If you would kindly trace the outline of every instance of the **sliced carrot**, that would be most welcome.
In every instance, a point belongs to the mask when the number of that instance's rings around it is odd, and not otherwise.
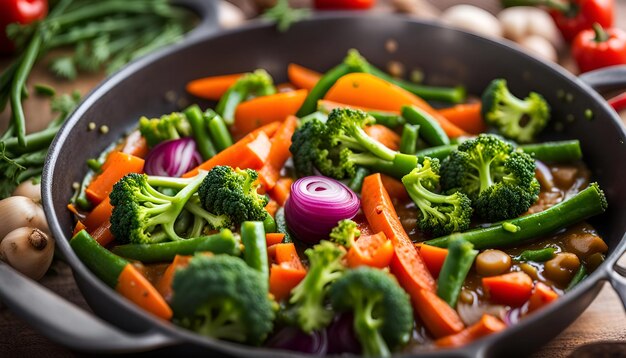
[[[273,245],[280,244],[283,240],[285,236],[285,234],[281,233],[267,233],[266,236],[266,243],[268,247]]]
[[[487,128],[481,114],[481,105],[480,101],[475,103],[463,104],[458,104],[452,107],[446,108],[439,110],[439,113],[455,125],[471,134],[479,134],[485,132]]]
[[[271,199],[270,199],[268,203],[265,207],[265,209],[268,213],[270,216],[274,217],[277,210],[278,210],[279,206],[279,205],[275,200]]]
[[[165,320],[170,320],[172,316],[172,310],[161,295],[151,283],[131,264],[127,264],[122,271],[118,278],[116,289],[119,293],[145,310]]]
[[[288,75],[289,81],[293,84],[298,88],[306,89],[309,90],[313,89],[319,80],[321,78],[322,74],[312,70],[296,64],[290,63],[288,66]]]
[[[288,177],[284,177],[277,180],[275,185],[269,193],[272,198],[281,206],[283,206],[287,200],[290,194],[291,188],[292,183],[293,185],[293,179]]]
[[[516,307],[523,305],[531,297],[533,285],[533,280],[529,275],[523,272],[514,272],[501,275],[481,278],[483,287],[490,297],[492,301]]]
[[[457,312],[433,292],[421,289],[418,289],[416,295],[411,297],[413,306],[424,325],[434,337],[438,338],[450,335],[461,331],[465,326]]]
[[[391,198],[397,199],[402,202],[408,201],[409,197],[408,193],[402,182],[394,178],[384,174],[381,174],[381,179],[384,187],[388,193]]]
[[[271,190],[275,185],[280,176],[280,172],[291,154],[289,149],[291,145],[291,138],[297,126],[298,120],[296,116],[288,116],[280,126],[275,134],[271,139],[271,148],[266,162],[261,169],[258,169],[259,177],[266,190]]]
[[[114,237],[110,230],[110,223],[107,219],[107,221],[103,223],[92,232],[89,232],[92,236],[100,245],[104,247],[111,243],[114,239]]]
[[[277,243],[275,248],[276,252],[275,259],[278,264],[289,263],[292,267],[300,269],[305,269],[301,262],[294,244],[292,243]]]
[[[267,159],[271,145],[271,143],[265,130],[271,128],[272,135],[280,123],[271,123],[247,135],[232,145],[193,169],[183,175],[183,178],[192,177],[198,174],[199,170],[209,170],[218,165],[224,165],[233,167],[257,169],[261,167]]]
[[[400,142],[401,138],[397,133],[390,129],[382,125],[376,124],[365,127],[365,132],[371,137],[377,141],[381,143],[391,150],[398,151],[400,147]]]
[[[244,74],[239,73],[236,74],[206,77],[194,80],[188,83],[186,87],[187,92],[195,96],[211,100],[218,101],[233,84]]]
[[[136,130],[129,134],[126,138],[121,150],[123,152],[140,158],[144,158],[148,154],[149,150],[146,139],[142,136],[139,130]]]
[[[346,256],[347,262],[349,267],[356,267],[365,265],[370,267],[383,268],[389,266],[394,254],[393,245],[390,240],[388,240],[383,232],[379,232],[378,234],[372,235],[361,235],[350,248]]]
[[[370,108],[378,110],[399,112],[404,105],[414,105],[422,109],[436,119],[449,137],[459,137],[468,133],[452,123],[440,114],[437,110],[430,106],[427,102],[411,93],[393,84],[367,73],[350,73],[340,78],[325,95],[324,99],[350,105]]]
[[[298,110],[306,98],[308,90],[296,90],[298,91],[279,93],[272,95],[258,97],[242,103],[237,108],[235,114],[234,131],[241,134],[248,133],[262,126],[272,122],[283,121],[289,116],[294,115]]]
[[[106,197],[103,201],[94,208],[86,217],[84,221],[87,231],[91,233],[94,231],[104,223],[109,221],[110,217],[112,213],[113,207],[110,203],[109,197]]]
[[[132,173],[143,173],[144,160],[138,157],[117,151],[111,153],[102,167],[102,172],[96,176],[86,189],[86,193],[87,197],[92,203],[96,205],[103,201],[108,196],[112,189],[114,184],[127,174]]]
[[[498,332],[505,329],[506,325],[500,320],[486,313],[478,322],[455,334],[441,338],[435,341],[435,344],[440,347],[445,347],[456,348],[461,347],[490,334]]]
[[[285,264],[272,264],[270,269],[269,288],[270,293],[272,293],[278,302],[279,301],[288,298],[291,290],[299,284],[305,277],[307,272],[303,269],[297,269]]]
[[[73,231],[73,233],[72,237],[76,235],[79,232],[84,229],[86,229],[85,225],[80,221],[77,221],[77,222]]]
[[[188,266],[189,261],[194,257],[190,255],[188,256],[182,255],[176,255],[173,261],[167,268],[159,280],[156,285],[157,290],[163,297],[166,301],[170,301],[173,293],[172,289],[172,285],[175,273],[178,268],[182,268]]]
[[[438,277],[441,269],[446,258],[448,253],[448,249],[423,244],[419,244],[418,247],[420,255],[424,261],[429,271],[433,277]]]
[[[381,174],[377,173],[365,178],[362,189],[361,198],[362,209],[372,229],[376,232],[382,231],[393,244],[395,253],[391,263],[391,270],[401,284],[410,295],[414,297],[414,292],[422,289],[435,292],[435,282],[402,226],[389,196],[382,183]]]
[[[531,296],[529,300],[528,308],[528,312],[532,312],[545,306],[557,299],[559,296],[553,289],[546,285],[540,282],[537,282],[534,287]]]

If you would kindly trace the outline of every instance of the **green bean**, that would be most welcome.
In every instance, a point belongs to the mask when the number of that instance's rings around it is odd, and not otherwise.
[[[587,273],[586,269],[584,265],[580,265],[580,266],[576,273],[568,285],[566,289],[566,291],[570,291],[572,289],[578,284],[586,277],[587,277]]]
[[[174,229],[177,235],[184,236],[187,232],[192,224],[192,222],[194,218],[193,214],[186,210],[183,210],[175,222]]]
[[[271,215],[267,214],[265,219],[263,221],[263,225],[266,233],[274,233],[277,231],[277,227],[276,223],[274,219]]]
[[[192,105],[184,111],[185,116],[186,116],[191,127],[194,139],[199,153],[200,153],[204,160],[206,160],[212,157],[216,154],[216,150],[209,136],[208,129],[205,124],[203,115],[198,105]]]
[[[260,272],[263,278],[263,282],[268,282],[269,278],[269,268],[267,248],[265,232],[262,222],[256,221],[247,221],[242,223],[241,228],[241,232],[244,249],[243,255],[246,262],[250,267]]]
[[[285,235],[282,241],[282,243],[289,243],[293,242],[289,231],[286,222],[284,210],[284,207],[280,207],[276,212],[275,216],[275,220],[277,228],[277,232],[281,233]]]
[[[217,152],[219,152],[227,148],[233,144],[233,140],[227,126],[222,117],[215,112],[210,109],[204,112],[204,117],[207,122],[207,127],[212,141],[216,148]]]
[[[376,124],[379,124],[389,128],[394,129],[401,125],[405,123],[405,121],[403,117],[397,114],[381,111],[369,111],[366,112],[376,119]]]
[[[48,128],[41,131],[30,134],[26,136],[27,146],[25,147],[21,147],[16,137],[11,137],[5,140],[4,141],[6,150],[12,153],[16,154],[20,154],[40,149],[47,149],[58,131],[58,128]]]
[[[363,167],[358,167],[356,171],[355,175],[351,180],[348,185],[350,189],[357,193],[361,193],[361,190],[364,178],[370,174],[370,172],[367,168]]]
[[[415,154],[417,147],[417,140],[419,133],[419,125],[413,125],[408,123],[404,125],[400,143],[400,152],[406,154]]]
[[[549,260],[553,258],[556,250],[555,248],[543,248],[545,249],[530,250],[526,250],[521,253],[516,259],[518,261],[525,261],[544,262]]]
[[[204,252],[208,251],[217,254],[240,255],[240,242],[229,229],[224,229],[216,234],[191,238],[183,240],[165,242],[153,244],[131,244],[119,245],[113,248],[112,252],[118,255],[129,259],[136,260],[146,263],[161,262],[165,262],[173,260],[176,255],[192,255],[197,252]]]
[[[521,145],[520,147],[524,152],[529,154],[539,160],[549,162],[568,162],[580,160],[582,157],[582,152],[579,140],[568,140],[564,141],[545,142],[534,144]]]
[[[448,249],[448,253],[445,259],[438,278],[437,285],[437,295],[445,301],[452,307],[456,306],[458,298],[460,292],[466,277],[479,251],[473,249],[473,245],[461,237],[458,237],[451,241]]]
[[[420,160],[420,163],[426,155],[431,158],[436,158],[442,160],[449,156],[451,152],[455,150],[458,147],[455,145],[444,145],[442,146],[438,146],[422,149],[416,152],[416,154]]]
[[[402,115],[409,124],[420,125],[420,134],[429,144],[434,146],[449,145],[450,141],[446,133],[435,119],[429,114],[415,106],[402,106]]]
[[[75,253],[90,270],[110,287],[116,287],[119,276],[129,262],[109,251],[93,239],[85,230],[82,230],[70,240],[70,245]]]

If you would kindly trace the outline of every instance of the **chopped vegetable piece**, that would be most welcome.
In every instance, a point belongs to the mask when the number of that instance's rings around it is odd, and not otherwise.
[[[451,242],[448,249],[448,253],[440,272],[437,283],[437,294],[452,307],[456,307],[458,297],[467,275],[473,264],[474,260],[478,254],[478,250],[473,250],[473,245],[465,240],[461,236]]]
[[[450,140],[441,125],[427,112],[415,106],[403,106],[401,112],[406,121],[411,124],[420,126],[420,135],[432,146],[450,145]]]
[[[299,65],[292,63],[288,64],[288,73],[289,81],[297,87],[308,90],[312,90],[315,86],[322,76],[323,75],[319,73]]]
[[[530,298],[532,293],[533,283],[532,278],[523,272],[514,272],[496,276],[486,277],[482,278],[482,283],[483,287],[493,302],[500,303],[516,307],[522,306]]]
[[[103,201],[113,189],[113,185],[126,175],[130,173],[143,173],[144,160],[140,158],[120,152],[116,151],[111,153],[102,167],[102,172],[94,178],[92,182],[87,187],[85,192],[89,200],[95,205]]]
[[[282,177],[284,178],[279,178],[276,182],[275,186],[271,190],[269,194],[280,206],[284,206],[288,199],[290,195],[292,186],[294,180],[288,177]]]
[[[398,151],[400,148],[401,137],[396,133],[390,129],[382,125],[378,124],[374,124],[363,128],[367,135],[384,145],[391,150]]]
[[[235,120],[235,113],[237,108],[240,103],[245,101],[251,96],[267,96],[276,93],[272,77],[264,70],[256,70],[255,72],[245,74],[229,87],[225,94],[221,97],[215,110],[225,121],[227,125],[232,125]]]
[[[419,132],[420,126],[407,123],[404,125],[401,138],[399,152],[406,154],[415,154],[417,150],[417,143]]]
[[[543,307],[557,299],[559,296],[555,291],[545,284],[540,282],[537,282],[534,287],[531,296],[529,300],[528,308],[528,312],[532,312]]]
[[[173,293],[172,288],[173,279],[177,269],[186,267],[193,256],[176,255],[171,263],[156,284],[156,288],[166,301],[170,301]]]
[[[244,248],[243,257],[248,265],[261,273],[261,278],[267,281],[269,278],[269,267],[267,250],[264,227],[262,222],[256,221],[246,221],[241,224],[241,235]]]
[[[439,347],[444,347],[455,348],[464,346],[483,337],[503,330],[506,328],[506,324],[491,315],[486,314],[482,316],[479,322],[455,334],[441,338],[435,341],[435,344]]]
[[[553,258],[555,254],[556,248],[548,248],[533,250],[524,250],[516,259],[519,261],[525,261],[544,262],[549,260]]]
[[[192,95],[210,100],[217,101],[226,93],[229,88],[241,78],[245,74],[239,73],[238,74],[224,75],[207,77],[194,80],[188,83],[186,87],[187,92],[191,93]]]
[[[307,90],[296,90],[296,91],[280,93],[266,96],[258,97],[242,103],[238,106],[235,113],[234,132],[244,134],[272,122],[283,121],[288,117],[294,115],[305,99],[307,94]]]
[[[379,232],[378,234],[372,235],[365,235],[358,238],[350,248],[346,257],[347,261],[349,267],[353,268],[361,266],[368,266],[376,268],[385,268],[390,264],[394,254],[393,243],[389,240],[388,240],[383,232]]]
[[[291,138],[297,126],[298,122],[297,117],[293,116],[288,116],[282,123],[277,130],[275,135],[271,137],[271,146],[266,163],[258,170],[260,179],[266,190],[269,191],[273,189],[280,177],[280,172],[291,155],[289,148],[291,144]]]
[[[477,134],[485,132],[487,128],[481,114],[481,102],[469,103],[458,104],[452,107],[446,108],[439,110],[439,113],[455,125],[471,134]]]
[[[424,244],[418,244],[417,246],[419,253],[423,260],[426,266],[433,277],[438,277],[448,254],[448,250],[446,249]]]

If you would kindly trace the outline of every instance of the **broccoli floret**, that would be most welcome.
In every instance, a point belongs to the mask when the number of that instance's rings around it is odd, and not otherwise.
[[[471,200],[464,194],[458,191],[448,195],[443,195],[433,192],[439,185],[439,160],[425,157],[421,166],[420,165],[409,174],[403,177],[402,181],[410,196],[421,212],[421,218],[419,222],[419,227],[423,230],[431,232],[437,236],[449,234],[453,232],[464,231],[469,227],[473,210],[471,206]]]
[[[379,171],[400,178],[417,166],[417,158],[413,155],[408,155],[389,149],[379,142],[369,137],[363,128],[375,122],[374,118],[363,111],[344,108],[339,108],[332,110],[325,124],[316,119],[308,121],[294,133],[290,150],[293,155],[296,171],[300,176],[313,175],[315,168],[324,175],[339,179],[350,178],[354,177],[357,167],[361,166]]]
[[[516,217],[525,212],[537,200],[540,187],[535,175],[535,162],[531,156],[515,148],[495,135],[481,134],[476,138],[468,140],[459,145],[442,164],[441,171],[441,184],[444,190],[464,192],[470,198],[478,215],[489,221],[497,221]]]
[[[329,294],[332,306],[336,311],[352,311],[354,315],[354,327],[365,356],[376,357],[391,356],[391,351],[400,347],[408,342],[413,328],[413,312],[408,294],[400,287],[393,277],[383,271],[364,266],[349,271],[332,285]]]
[[[240,258],[226,255],[197,255],[190,261],[188,267],[177,270],[172,284],[173,294],[171,305],[175,319],[180,325],[197,333],[205,336],[257,345],[261,344],[273,328],[273,322],[275,317],[274,304],[269,298],[267,284],[262,278],[260,273],[246,265]]]
[[[309,333],[315,330],[326,327],[331,321],[334,315],[332,311],[325,306],[324,301],[331,283],[340,277],[344,272],[345,268],[341,261],[346,253],[344,249],[328,241],[323,240],[313,247],[306,250],[305,253],[309,260],[309,271],[305,277],[292,291],[289,302],[292,306],[289,309],[295,317],[295,322],[304,332]]]
[[[208,172],[198,191],[199,197],[203,207],[207,210],[218,215],[228,215],[236,225],[244,221],[261,221],[265,220],[268,214],[265,208],[268,202],[268,198],[264,195],[258,194],[257,190],[260,186],[260,182],[256,171],[251,169],[234,169],[228,166],[216,166]]]
[[[205,220],[210,229],[226,228],[230,226],[230,218],[225,215],[218,216],[208,212],[194,204],[194,195],[204,179],[206,171],[192,178],[186,179],[151,176],[143,174],[128,174],[115,184],[110,195],[110,202],[113,207],[110,230],[117,240],[123,243],[147,244],[171,240],[171,241],[183,239],[176,232],[174,227],[177,218],[185,208],[200,220]],[[154,187],[163,187],[179,190],[175,195],[167,195],[159,191]]]
[[[343,246],[347,248],[351,247],[355,240],[355,239],[359,237],[361,233],[358,227],[357,223],[352,220],[347,219],[339,221],[338,225],[331,230],[330,237],[331,241]]]
[[[259,69],[251,73],[247,73],[237,80],[226,92],[221,98],[215,109],[216,112],[222,116],[227,125],[232,125],[234,121],[235,110],[238,104],[248,99],[253,96],[264,96],[273,94],[277,91],[274,86],[272,77],[263,69]]]
[[[152,147],[163,141],[187,137],[191,135],[191,128],[184,114],[179,112],[175,112],[170,114],[164,115],[159,118],[154,118],[150,119],[146,117],[141,117],[139,121],[139,128],[141,135],[145,138],[148,145]]]
[[[536,137],[546,126],[550,118],[550,107],[544,98],[538,93],[532,92],[523,100],[518,98],[511,93],[507,87],[507,82],[503,79],[496,79],[491,82],[482,95],[482,115],[487,124],[491,125],[497,128],[501,134],[507,138],[512,139],[520,143],[524,143],[534,141]]]

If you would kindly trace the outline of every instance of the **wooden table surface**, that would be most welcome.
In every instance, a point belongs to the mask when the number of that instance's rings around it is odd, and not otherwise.
[[[598,357],[597,351],[590,353],[584,349],[586,344],[602,342],[605,355],[615,357],[626,356],[626,315],[623,307],[616,294],[607,284],[589,307],[571,326],[533,355],[533,357],[566,357],[576,350],[576,356]],[[76,354],[50,341],[9,311],[0,302],[0,357],[62,357],[75,356]],[[48,274],[41,280],[42,284],[66,299],[84,309],[89,309],[74,281],[69,267],[63,262],[56,260]],[[44,66],[38,66],[33,72],[31,84],[38,83],[52,84],[59,92],[67,93],[75,88],[84,94],[104,77],[100,74],[83,76],[74,82],[60,82],[49,75]],[[41,129],[52,118],[46,99],[34,98],[26,102],[25,111],[29,119],[27,130],[32,131]],[[626,2],[618,1],[617,22],[622,28],[626,28]],[[494,1],[484,0],[476,0],[463,2],[477,4],[490,9],[495,9]],[[460,1],[448,0],[437,0],[437,6],[444,8]],[[0,114],[0,128],[5,127],[8,116],[7,112]],[[0,69],[5,67],[8,61],[0,59]],[[622,114],[622,118],[626,121],[626,114]],[[615,344],[606,344],[606,342],[615,342]]]

